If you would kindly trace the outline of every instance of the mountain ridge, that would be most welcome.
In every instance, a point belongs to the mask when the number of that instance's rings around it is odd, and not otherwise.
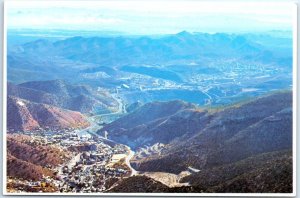
[[[120,119],[108,124],[98,132],[102,133],[107,130],[109,138],[131,146],[137,153],[132,162],[136,169],[142,171],[158,171],[176,173],[185,170],[189,165],[198,169],[211,165],[224,164],[236,161],[256,154],[290,148],[292,144],[292,95],[290,91],[275,93],[245,102],[239,105],[211,111],[207,111],[194,106],[189,106],[189,108],[177,109],[170,106],[166,109],[174,110],[171,114],[162,116],[155,114],[150,115],[151,110],[145,111],[145,105]],[[147,156],[139,156],[139,149],[149,148],[160,143],[164,145],[162,149]],[[146,105],[150,107],[166,103],[154,103]],[[151,120],[143,119],[142,118],[147,117],[153,118]],[[273,104],[271,109],[268,104]],[[260,143],[264,147],[258,147]]]
[[[11,96],[8,96],[7,101],[7,112],[8,110],[7,119],[7,126],[8,130],[16,131],[20,130],[22,131],[33,130],[46,129],[50,128],[55,129],[82,128],[89,126],[89,123],[86,119],[81,113],[73,111],[58,108],[54,106],[38,103],[31,102],[26,100]]]
[[[114,65],[122,63],[121,65],[144,63],[150,64],[154,62],[150,60],[155,58],[155,62],[171,62],[175,57],[177,61],[185,59],[194,59],[209,55],[213,57],[220,53],[225,57],[231,57],[230,53],[239,52],[240,58],[246,56],[250,59],[256,60],[259,58],[258,54],[262,54],[267,51],[273,54],[270,48],[265,48],[254,40],[251,36],[234,34],[218,33],[213,34],[201,33],[191,33],[183,31],[185,32],[157,37],[146,36],[130,37],[126,36],[112,37],[72,37],[50,43],[46,42],[48,50],[50,48],[53,54],[62,56],[68,59],[100,64],[105,66],[110,65]],[[45,46],[40,47],[38,42],[35,41],[24,44],[19,52],[43,54]],[[262,56],[258,59],[262,60],[267,57]],[[140,60],[134,60],[137,56]],[[75,52],[74,48],[78,49]]]

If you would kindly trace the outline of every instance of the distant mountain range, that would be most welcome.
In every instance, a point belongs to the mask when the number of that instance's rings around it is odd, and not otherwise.
[[[82,37],[74,37],[54,42],[40,39],[32,42],[27,43],[11,51],[21,55],[32,55],[41,57],[48,56],[60,56],[65,58],[71,60],[100,64],[104,66],[136,64],[163,64],[191,60],[203,60],[207,58],[212,58],[217,57],[238,59],[247,57],[248,60],[264,61],[265,59],[270,60],[270,56],[275,55],[276,49],[272,49],[268,48],[269,43],[265,42],[255,42],[252,35],[240,35],[220,33],[215,34],[199,33],[191,33],[184,31],[177,34],[158,37],[145,36],[137,37],[122,36],[118,37],[92,37],[88,38]],[[274,61],[278,60],[279,56],[273,56]],[[270,40],[272,37],[266,35],[265,37]],[[290,41],[285,38],[286,43]],[[283,40],[283,37],[276,40]]]
[[[257,63],[281,66],[292,66],[292,39],[288,38],[275,37],[265,34],[260,35],[254,34],[243,34],[239,35],[222,33],[211,34],[203,33],[191,33],[184,31],[177,34],[160,36],[161,37],[143,36],[133,37],[129,36],[109,37],[102,36],[98,37],[72,37],[55,41],[44,39],[40,39],[17,46],[9,46],[8,53],[8,79],[13,82],[23,82],[33,80],[52,79],[62,78],[75,81],[81,81],[84,79],[73,78],[88,71],[95,71],[99,68],[121,68],[122,71],[142,73],[149,72],[152,76],[165,78],[178,81],[183,80],[175,73],[164,69],[154,70],[151,68],[145,67],[138,70],[132,66],[151,66],[186,65],[192,63],[205,67],[214,63],[218,60],[229,60],[237,62]],[[113,74],[106,71],[105,75],[111,76]],[[109,82],[96,82],[99,84]]]
[[[85,113],[98,106],[100,112],[113,108],[118,105],[108,92],[115,93],[119,90],[119,95],[127,106],[138,101],[145,103],[156,101],[182,100],[200,105],[225,105],[251,97],[262,95],[270,91],[285,89],[290,89],[292,84],[292,39],[287,37],[278,37],[267,34],[234,34],[220,33],[212,34],[183,32],[177,34],[156,36],[115,36],[71,37],[60,39],[39,39],[23,44],[9,46],[7,59],[8,71],[8,79],[11,83],[33,89],[42,81],[56,81],[57,78],[67,80],[68,88],[62,92],[68,96],[61,101],[61,97],[49,96],[52,102],[60,107]],[[51,83],[39,85],[47,94],[56,95],[46,86],[59,88],[58,84],[67,84],[61,82]],[[102,93],[96,92],[100,88]],[[32,81],[38,81],[35,85]],[[31,86],[26,82],[30,82]]]

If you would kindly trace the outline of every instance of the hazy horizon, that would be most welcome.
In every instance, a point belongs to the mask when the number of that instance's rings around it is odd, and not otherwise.
[[[176,1],[171,4],[168,2],[144,2],[128,1],[124,2],[118,1],[106,2],[102,1],[98,2],[77,2],[70,4],[66,2],[27,2],[8,2],[6,5],[8,9],[7,16],[8,30],[27,29],[46,31],[56,30],[75,31],[99,31],[103,32],[107,31],[133,35],[151,35],[174,34],[182,31],[212,33],[234,33],[263,32],[275,30],[284,31],[292,31],[293,13],[293,4],[280,2],[235,2],[231,3],[217,2],[202,2],[188,1],[184,2]]]

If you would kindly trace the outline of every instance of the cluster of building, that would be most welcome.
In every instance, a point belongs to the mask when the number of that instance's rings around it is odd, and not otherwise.
[[[95,139],[91,138],[86,142],[82,142],[76,146],[73,141],[72,149],[74,147],[80,151],[74,151],[74,157],[70,161],[65,164],[58,167],[58,171],[57,178],[60,182],[58,186],[61,192],[99,192],[107,190],[108,186],[107,181],[113,178],[121,178],[127,175],[129,171],[121,167],[114,167],[108,166],[112,160],[113,155],[127,152],[126,147],[119,145],[115,145],[112,147],[100,141],[97,143]],[[64,145],[63,141],[61,145]]]
[[[52,169],[56,176],[52,178],[48,177],[44,177],[42,181],[25,181],[24,186],[44,188],[51,185],[56,187],[57,191],[64,192],[101,192],[107,190],[112,184],[112,180],[116,181],[119,179],[130,175],[130,169],[126,165],[124,159],[121,167],[119,161],[120,160],[115,160],[114,156],[122,154],[125,158],[128,153],[128,149],[126,146],[114,143],[108,144],[105,142],[105,138],[100,137],[86,133],[87,134],[79,134],[78,131],[67,130],[58,132],[39,131],[41,132],[26,134],[31,136],[34,144],[45,145],[54,145],[60,149],[67,150],[71,153],[72,158],[64,163]]]
[[[87,165],[83,165],[82,163],[78,162],[75,166],[70,169],[67,166],[63,167],[63,174],[59,175],[60,178],[57,178],[61,181],[58,186],[61,192],[87,192],[85,193],[94,192],[101,192],[106,190],[111,186],[106,182],[112,179],[125,177],[128,171],[120,168],[110,168],[105,166],[101,164]]]

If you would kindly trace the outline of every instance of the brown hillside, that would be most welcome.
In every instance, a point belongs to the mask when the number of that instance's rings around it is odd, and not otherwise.
[[[23,130],[21,131],[34,130],[40,128],[64,129],[67,128],[82,128],[86,127],[90,124],[81,113],[58,108],[53,106],[37,103],[30,102],[19,98],[9,96],[7,100],[7,128],[10,130]]]

